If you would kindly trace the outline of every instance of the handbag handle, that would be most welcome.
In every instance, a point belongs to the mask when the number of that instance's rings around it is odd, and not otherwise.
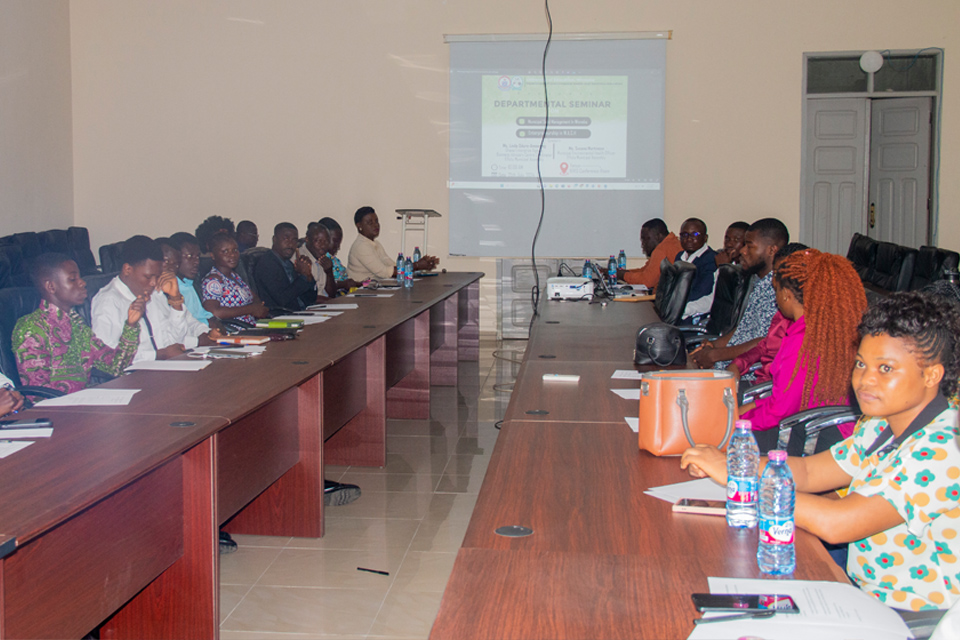
[[[734,409],[735,405],[731,389],[728,387],[723,389],[723,402],[727,408],[727,425],[725,434],[718,448],[723,449],[726,445],[731,435],[734,422]],[[688,421],[688,414],[689,402],[686,396],[685,389],[678,389],[677,403],[680,407],[682,427],[686,438],[691,447],[697,444],[692,438]]]

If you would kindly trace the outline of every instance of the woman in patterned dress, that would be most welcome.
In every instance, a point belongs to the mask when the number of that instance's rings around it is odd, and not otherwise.
[[[257,318],[266,318],[269,314],[268,309],[260,299],[254,295],[248,284],[235,272],[240,255],[236,240],[228,233],[217,233],[207,242],[214,261],[214,266],[202,282],[201,295],[204,308],[220,319],[235,319],[253,325]]]

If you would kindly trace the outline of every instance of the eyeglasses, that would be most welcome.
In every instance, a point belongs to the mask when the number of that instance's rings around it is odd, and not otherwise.
[[[694,238],[699,238],[702,234],[699,232],[682,232],[678,235],[681,239]]]

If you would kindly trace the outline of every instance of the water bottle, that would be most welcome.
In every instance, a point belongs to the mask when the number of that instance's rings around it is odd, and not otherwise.
[[[584,264],[582,271],[582,277],[584,278],[591,279],[591,281],[594,276],[593,271],[593,266],[588,258]]]
[[[616,286],[617,280],[617,261],[614,255],[611,255],[609,258],[607,268],[608,281],[611,286]]]
[[[419,262],[422,256],[421,252],[419,248],[420,247],[415,247],[412,260],[414,264],[415,263]]]
[[[727,466],[727,486],[726,515],[728,526],[739,528],[754,528],[757,524],[759,452],[752,430],[752,426],[750,420],[737,420],[735,430],[728,444],[726,460]]]
[[[625,252],[622,248],[619,253],[617,261],[618,269],[626,269],[626,256]]]
[[[409,257],[405,259],[404,268],[404,288],[413,288],[413,263]]]
[[[398,253],[396,265],[396,278],[398,284],[403,284],[405,277],[405,265],[404,258],[402,253]]]
[[[789,467],[786,462],[787,452],[780,450],[771,450],[768,455],[769,461],[760,481],[760,520],[757,559],[760,570],[767,574],[778,575],[793,574],[796,564],[794,542],[794,528],[795,483]]]

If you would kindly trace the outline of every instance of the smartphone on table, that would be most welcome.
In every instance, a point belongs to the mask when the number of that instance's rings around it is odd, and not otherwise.
[[[726,512],[725,501],[706,500],[685,498],[678,501],[673,505],[672,510],[678,513],[685,513],[720,516],[725,516]]]
[[[693,593],[692,598],[697,610],[703,612],[713,611],[734,612],[764,612],[773,610],[779,613],[799,613],[799,609],[791,596],[777,594],[723,594]]]

